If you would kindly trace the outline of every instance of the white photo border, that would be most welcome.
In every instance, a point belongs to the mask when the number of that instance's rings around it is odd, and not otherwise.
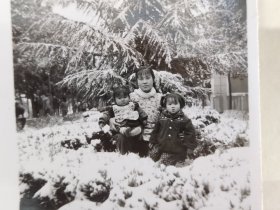
[[[248,80],[249,100],[249,128],[250,150],[251,184],[251,190],[252,194],[251,199],[252,209],[257,210],[262,210],[262,176],[261,167],[262,159],[261,144],[260,109],[260,89],[259,66],[259,50],[258,27],[258,0],[247,0],[247,20],[248,54],[248,74],[249,82]]]
[[[14,93],[13,61],[12,50],[12,38],[11,15],[11,2],[8,0],[0,1],[0,28],[1,33],[0,40],[0,63],[2,75],[0,79],[0,114],[1,118],[0,125],[0,131],[1,135],[0,140],[0,165],[1,169],[0,178],[0,203],[1,209],[11,210],[19,210],[19,204],[20,200],[19,195],[19,170],[16,133],[15,118]]]
[[[1,16],[0,21],[1,34],[0,39],[0,62],[2,75],[0,79],[0,96],[1,128],[0,163],[1,167],[0,180],[0,197],[1,209],[11,210],[18,210],[19,208],[18,167],[18,161],[17,142],[15,132],[14,97],[14,87],[12,49],[12,34],[11,19],[10,0],[5,0],[0,2],[0,12]],[[261,170],[261,143],[260,138],[261,134],[260,129],[260,93],[259,72],[258,29],[257,0],[247,0],[247,22],[248,26],[247,30],[248,42],[248,59],[249,91],[249,111],[250,139],[251,175],[252,209],[257,210],[262,210],[262,193]]]

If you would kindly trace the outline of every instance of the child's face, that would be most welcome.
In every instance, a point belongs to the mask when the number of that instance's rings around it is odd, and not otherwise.
[[[129,96],[116,96],[115,99],[116,104],[120,106],[123,106],[127,105],[130,101],[130,100]]]
[[[167,101],[166,105],[166,109],[169,113],[173,114],[177,113],[180,109],[180,103],[172,101]]]
[[[151,72],[144,72],[146,70],[143,70],[143,72],[140,72],[138,73],[138,77],[137,82],[140,89],[144,92],[150,92],[153,86],[153,79],[151,74],[149,73]]]

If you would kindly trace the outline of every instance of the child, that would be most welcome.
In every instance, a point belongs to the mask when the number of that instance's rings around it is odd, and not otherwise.
[[[118,87],[114,90],[113,95],[113,96],[115,103],[115,105],[111,106],[105,108],[107,114],[106,118],[114,118],[118,126],[115,127],[115,132],[119,133],[126,137],[130,137],[139,136],[142,132],[142,128],[147,122],[148,115],[139,107],[138,103],[134,102],[133,103],[130,99],[129,93],[130,95],[129,89],[125,87]],[[105,126],[106,122],[106,121],[102,116],[99,120],[99,125],[101,128]]]
[[[157,122],[151,135],[149,147],[150,147],[150,155],[153,160],[158,161],[166,165],[175,165],[185,160],[186,156],[192,154],[192,152],[197,145],[195,135],[195,130],[190,119],[185,116],[182,109],[185,105],[183,97],[178,94],[168,94],[162,98],[161,103],[163,110]]]

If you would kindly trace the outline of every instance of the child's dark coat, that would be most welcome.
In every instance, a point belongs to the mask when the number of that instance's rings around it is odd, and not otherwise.
[[[193,150],[197,145],[195,134],[195,130],[190,119],[187,118],[182,111],[180,111],[174,115],[170,114],[165,109],[161,114],[158,121],[155,126],[150,139],[150,143],[153,144],[158,145],[160,152],[166,153],[177,154],[182,154],[186,153],[187,149]],[[183,134],[183,139],[179,138],[179,134]]]

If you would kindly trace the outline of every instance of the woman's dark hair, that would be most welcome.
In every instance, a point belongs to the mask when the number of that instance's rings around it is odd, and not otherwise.
[[[123,86],[120,86],[116,87],[113,91],[113,98],[115,99],[116,97],[120,98],[121,97],[125,97],[129,96],[130,92],[128,87]]]
[[[144,75],[148,73],[151,74],[153,81],[153,86],[158,93],[155,82],[155,75],[151,67],[149,66],[142,66],[137,69],[135,74],[136,82],[136,84],[139,77],[139,75]]]
[[[166,107],[166,105],[167,101],[171,100],[173,102],[177,104],[178,102],[180,105],[181,110],[184,106],[185,107],[186,104],[184,98],[180,95],[176,93],[169,93],[171,94],[167,94],[167,95],[162,97],[161,99],[161,103],[160,101],[162,107]]]

